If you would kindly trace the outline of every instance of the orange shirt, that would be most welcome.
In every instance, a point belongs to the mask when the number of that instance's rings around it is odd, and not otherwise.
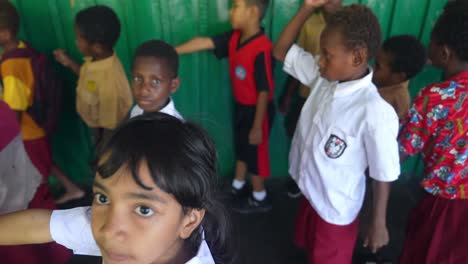
[[[12,110],[22,112],[21,123],[21,132],[24,140],[33,140],[41,138],[45,136],[45,132],[32,118],[26,111],[33,104],[34,88],[34,75],[32,71],[31,59],[27,58],[13,58],[3,61],[0,65],[0,74],[2,77],[3,87],[2,100],[9,105]],[[25,43],[20,41],[17,48],[26,48]]]

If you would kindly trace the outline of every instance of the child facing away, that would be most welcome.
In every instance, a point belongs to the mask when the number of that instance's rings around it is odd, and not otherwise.
[[[0,244],[46,243],[52,241],[56,241],[74,250],[76,254],[102,255],[105,263],[182,263],[199,264],[224,263],[230,259],[226,257],[228,219],[225,211],[218,199],[216,186],[217,174],[216,152],[213,142],[202,129],[193,124],[162,113],[149,113],[131,119],[118,128],[98,154],[97,172],[93,188],[95,197],[91,209],[81,208],[54,211],[40,210],[28,210],[0,217],[0,227],[1,231]]]
[[[407,35],[399,35],[387,39],[383,44],[375,59],[373,81],[383,99],[393,106],[398,116],[401,123],[405,118],[410,107],[411,100],[408,88],[411,79],[421,71],[426,62],[426,54],[425,49],[421,42],[413,36]]]
[[[109,135],[110,131],[116,127],[125,118],[133,103],[130,87],[124,70],[118,57],[114,51],[114,47],[120,35],[121,26],[118,17],[112,9],[106,6],[94,6],[82,10],[76,15],[74,29],[76,40],[76,45],[81,54],[85,56],[83,65],[77,64],[62,48],[54,51],[55,59],[64,66],[69,68],[79,76],[76,94],[76,105],[78,113],[87,126],[94,129],[94,140],[97,145]]]
[[[367,64],[375,56],[381,43],[381,31],[378,19],[369,8],[362,5],[352,5],[344,7],[329,18],[320,40],[320,56],[315,57],[293,44],[301,27],[314,10],[327,3],[327,0],[306,0],[303,5],[281,34],[275,45],[273,53],[276,58],[284,62],[284,70],[289,74],[311,88],[311,92],[303,108],[293,140],[289,157],[290,167],[289,171],[301,190],[305,197],[300,206],[296,223],[295,243],[308,251],[309,263],[351,263],[354,247],[358,232],[357,217],[362,205],[365,191],[365,171],[367,167],[373,180],[374,196],[372,218],[370,227],[366,234],[365,243],[373,251],[388,243],[389,238],[386,223],[386,210],[391,182],[397,179],[400,172],[397,138],[398,128],[398,118],[391,106],[382,99],[372,81],[373,71]]]
[[[46,130],[37,123],[29,111],[33,104],[35,94],[34,90],[37,73],[32,61],[37,56],[37,52],[27,43],[19,39],[17,35],[19,30],[20,21],[20,17],[14,5],[7,1],[0,2],[0,46],[4,49],[0,57],[0,74],[3,85],[3,90],[0,94],[0,99],[7,103],[11,109],[15,111],[20,124],[22,137],[24,142],[24,146],[30,158],[34,165],[40,172],[45,179],[52,173],[53,173],[65,189],[65,194],[57,200],[57,203],[63,203],[75,199],[81,198],[86,194],[78,186],[74,184],[56,164],[53,160],[51,151],[50,140],[51,135],[46,133]]]
[[[429,47],[429,55],[432,65],[443,70],[445,80],[423,88],[415,98],[412,106],[407,115],[406,125],[400,135],[400,149],[403,161],[408,155],[421,153],[423,157],[425,178],[420,183],[427,193],[409,215],[406,238],[400,260],[401,264],[418,263],[445,263],[450,264],[465,263],[468,258],[468,229],[465,224],[468,217],[468,202],[466,192],[468,188],[468,171],[466,161],[468,150],[468,103],[467,99],[468,91],[468,1],[457,0],[448,3],[434,26]]]
[[[213,50],[218,58],[228,57],[230,74],[235,102],[233,119],[235,151],[236,157],[235,175],[231,190],[234,199],[233,210],[242,213],[268,212],[272,207],[271,202],[267,195],[264,180],[270,176],[270,167],[268,147],[269,135],[274,115],[273,95],[274,87],[271,50],[272,44],[260,26],[260,22],[263,17],[268,5],[269,0],[234,0],[230,12],[230,20],[233,30],[212,38],[204,37],[198,37],[176,47],[178,54],[184,54],[204,50]],[[250,195],[246,183],[247,173],[251,175],[253,191]]]

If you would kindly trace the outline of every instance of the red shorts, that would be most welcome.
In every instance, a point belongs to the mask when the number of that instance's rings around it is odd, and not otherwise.
[[[336,225],[325,222],[316,212],[304,197],[300,203],[296,221],[294,241],[297,246],[308,251],[308,264],[344,264],[351,263],[354,249],[358,233],[358,218],[353,223],[343,226]]]
[[[453,264],[468,263],[468,200],[451,200],[436,196],[427,194],[412,212],[409,217],[407,229],[407,235],[400,261],[401,264],[411,264],[415,263],[422,264]]]
[[[52,153],[50,147],[50,145],[46,137],[45,137],[34,140],[28,140],[24,142],[25,149],[31,161],[45,179],[47,179],[50,174],[53,163],[52,157]]]

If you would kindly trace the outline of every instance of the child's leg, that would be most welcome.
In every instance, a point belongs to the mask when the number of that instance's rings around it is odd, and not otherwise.
[[[72,182],[58,166],[54,163],[51,168],[51,172],[63,186],[65,190],[65,194],[63,195],[58,199],[56,201],[57,204],[62,204],[72,200],[79,199],[85,196],[85,192]]]

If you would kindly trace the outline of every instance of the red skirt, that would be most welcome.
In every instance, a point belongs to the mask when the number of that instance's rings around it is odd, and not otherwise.
[[[46,181],[49,176],[51,172],[52,164],[53,166],[52,154],[49,143],[46,137],[45,137],[34,140],[28,140],[24,142],[25,149],[30,159],[33,164],[38,170]]]
[[[316,212],[309,203],[307,199],[303,198],[300,204],[296,220],[294,241],[297,246],[308,251],[308,264],[342,264],[351,263],[354,249],[358,233],[358,219],[354,220],[351,224],[343,226],[331,224],[323,220]]]
[[[468,263],[468,200],[451,200],[436,196],[427,194],[418,205],[410,214],[407,229],[407,236],[404,245],[403,252],[400,259],[401,264],[411,264],[415,263],[422,264],[453,264]]]

